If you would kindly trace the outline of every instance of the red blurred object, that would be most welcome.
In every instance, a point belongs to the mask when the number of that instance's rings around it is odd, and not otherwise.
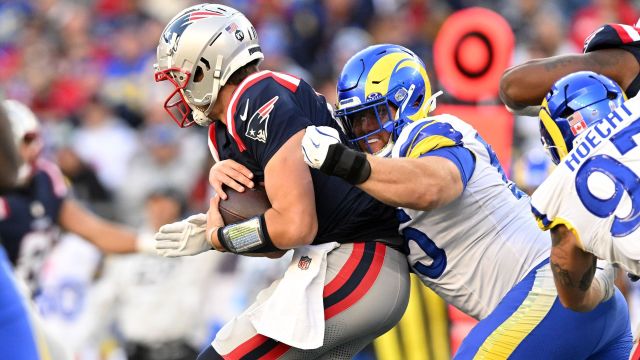
[[[594,3],[583,8],[577,11],[572,19],[570,31],[570,37],[573,43],[578,49],[582,49],[584,41],[594,30],[603,25],[609,23],[619,23],[623,24],[634,25],[638,19],[638,12],[630,2],[626,0],[613,0],[609,1],[594,1]]]
[[[514,35],[507,21],[500,14],[485,8],[476,7],[462,10],[454,13],[446,20],[436,38],[434,45],[434,64],[438,79],[445,90],[460,100],[472,102],[497,98],[500,78],[511,61],[514,44]]]

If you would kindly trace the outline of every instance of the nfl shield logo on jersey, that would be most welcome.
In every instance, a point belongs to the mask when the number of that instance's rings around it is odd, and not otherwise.
[[[567,120],[568,120],[571,131],[574,136],[577,135],[583,131],[587,128],[587,125],[582,116],[580,112],[575,112],[575,113],[568,117]]]
[[[306,256],[302,256],[299,261],[298,263],[298,267],[302,270],[306,270],[308,269],[310,265],[312,260],[310,257]]]

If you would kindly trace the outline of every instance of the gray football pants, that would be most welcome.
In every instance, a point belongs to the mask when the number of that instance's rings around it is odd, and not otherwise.
[[[410,284],[406,257],[401,253],[381,243],[368,242],[366,243],[344,244],[327,254],[327,270],[323,298],[325,313],[325,330],[323,347],[311,350],[297,349],[258,334],[247,318],[241,315],[237,318],[231,337],[233,343],[229,349],[219,349],[219,352],[210,347],[200,354],[197,360],[230,359],[281,359],[285,360],[328,359],[350,359],[376,338],[389,330],[400,320],[408,304]],[[264,291],[274,291],[275,283]]]

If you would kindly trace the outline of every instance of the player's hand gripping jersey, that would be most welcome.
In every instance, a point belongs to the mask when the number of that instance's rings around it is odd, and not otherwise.
[[[529,198],[508,181],[493,151],[470,125],[451,115],[439,115],[414,122],[404,128],[393,149],[393,157],[407,157],[442,156],[451,160],[459,167],[465,188],[461,196],[448,205],[431,211],[401,209],[401,224],[400,228],[410,252],[409,263],[421,280],[447,301],[473,317],[481,319],[490,314],[505,295],[537,265],[549,256],[550,241],[548,235],[538,230],[535,223],[528,214]]]
[[[532,209],[541,228],[549,229],[559,224],[563,224],[573,231],[585,251],[590,252],[603,259],[618,263],[631,273],[640,274],[640,190],[640,150],[637,136],[640,132],[640,97],[636,96],[625,103],[599,123],[592,126],[577,138],[571,151],[532,196]]]
[[[583,52],[586,53],[598,50],[619,48],[627,51],[634,55],[636,59],[640,62],[640,29],[631,25],[621,24],[607,24],[597,29],[585,39]],[[640,74],[638,74],[629,85],[626,91],[627,96],[632,97],[636,95],[640,89]]]

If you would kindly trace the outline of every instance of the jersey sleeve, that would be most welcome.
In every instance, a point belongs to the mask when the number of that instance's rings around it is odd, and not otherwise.
[[[462,141],[463,135],[448,123],[431,120],[424,120],[417,123],[411,124],[400,136],[394,149],[394,156],[398,157],[417,158],[428,156],[437,156],[446,158],[454,163],[460,172],[462,181],[464,187],[472,176],[475,166],[475,158],[470,150],[466,149]]]
[[[473,174],[475,166],[475,158],[470,150],[462,146],[453,146],[451,147],[446,147],[431,151],[424,154],[421,156],[436,156],[443,157],[454,163],[460,173],[464,189]]]
[[[549,230],[558,225],[564,225],[573,232],[584,250],[592,252],[593,248],[593,239],[597,239],[602,231],[611,227],[611,218],[601,218],[594,215],[585,208],[577,194],[574,174],[561,165],[535,190],[531,197],[531,210],[537,221],[539,227],[543,230]]]
[[[263,169],[272,157],[293,135],[311,125],[311,121],[301,108],[301,102],[297,101],[298,88],[286,87],[277,82],[266,78],[258,96],[252,99],[247,96],[247,100],[242,99],[239,103],[235,118],[237,134],[248,151],[256,160]]]
[[[597,29],[586,38],[583,51],[586,53],[602,49],[621,48],[631,52],[636,58],[640,58],[640,36],[639,29],[633,26],[622,24],[606,24]]]
[[[607,24],[597,29],[589,36],[585,39],[584,48],[584,53],[590,52],[603,49],[613,49],[618,48],[627,51],[633,55],[640,64],[640,37],[639,28],[624,24]],[[640,90],[640,74],[637,74],[625,90],[627,96],[631,97],[636,95]]]

